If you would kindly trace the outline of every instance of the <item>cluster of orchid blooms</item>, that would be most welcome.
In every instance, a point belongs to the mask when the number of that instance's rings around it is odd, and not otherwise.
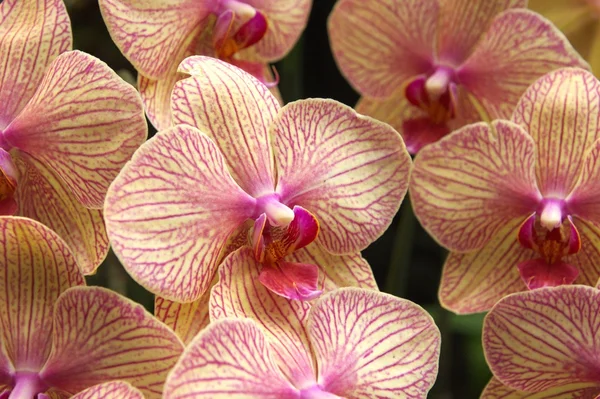
[[[282,105],[276,72],[268,65],[289,53],[306,24],[312,0],[98,0],[112,39],[138,71],[138,91],[92,55],[72,50],[71,24],[62,0],[5,0],[0,3],[0,315],[0,399],[276,398],[281,399],[425,398],[437,375],[441,336],[431,317],[419,305],[379,292],[370,267],[359,253],[386,231],[408,190],[415,214],[425,229],[449,252],[438,296],[444,307],[459,314],[489,311],[482,331],[485,354],[494,376],[481,398],[600,398],[600,291],[595,286],[600,274],[600,84],[583,58],[551,21],[527,8],[527,0],[338,0],[328,22],[331,47],[341,71],[362,97],[355,110],[331,99],[306,99]],[[84,277],[94,273],[111,247],[133,279],[156,295],[154,316],[130,300],[102,287],[86,287]],[[581,25],[596,29],[600,5],[592,0],[535,0],[531,1],[571,37]],[[600,36],[589,43],[572,40],[593,66],[600,61]],[[159,132],[149,141],[145,114]]]

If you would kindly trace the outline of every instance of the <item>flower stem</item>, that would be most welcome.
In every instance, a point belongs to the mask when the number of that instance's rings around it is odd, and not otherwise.
[[[394,239],[390,261],[384,287],[384,291],[399,297],[403,297],[406,293],[407,280],[412,254],[416,221],[410,201],[407,198],[403,203],[400,212],[400,219],[398,223]]]

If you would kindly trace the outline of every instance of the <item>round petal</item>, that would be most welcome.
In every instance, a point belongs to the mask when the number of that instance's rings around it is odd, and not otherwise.
[[[143,394],[129,383],[122,381],[114,381],[93,386],[73,396],[72,399],[144,399]]]
[[[245,191],[254,196],[264,195],[272,192],[274,185],[274,167],[268,129],[280,108],[277,100],[264,85],[247,73],[227,63],[208,57],[189,57],[180,66],[179,71],[193,76],[176,83],[172,97],[172,112],[175,123],[182,123],[196,127],[214,140],[223,154],[233,177]]]
[[[410,77],[428,72],[433,62],[435,37],[438,18],[438,0],[387,0],[373,1],[351,0],[338,0],[329,18],[328,29],[332,50],[340,70],[353,87],[362,94],[370,97],[383,98],[390,96],[406,82]]]
[[[559,387],[552,388],[536,393],[515,390],[504,385],[495,378],[492,378],[481,395],[481,399],[584,399],[595,398],[600,392],[599,387],[590,387],[590,384],[571,384]]]
[[[253,212],[255,201],[239,188],[228,173],[223,157],[214,143],[206,136],[194,128],[180,125],[159,134],[141,146],[111,186],[108,192],[104,211],[107,229],[115,252],[133,278],[154,293],[179,302],[190,302],[199,298],[208,288],[215,272],[220,253],[228,238]]]
[[[224,319],[213,323],[199,334],[187,348],[170,374],[165,386],[164,399],[182,399],[191,397],[199,399],[298,399],[299,393],[282,375],[273,359],[270,346],[263,332],[252,320]]]
[[[536,187],[534,172],[534,142],[523,129],[507,121],[495,121],[490,124],[480,123],[466,126],[443,139],[424,148],[415,159],[415,165],[411,179],[411,198],[415,214],[425,229],[444,246],[454,251],[464,252],[482,248],[504,226],[514,219],[523,220],[534,211],[540,197]]]
[[[278,175],[277,191],[288,206],[302,206],[318,218],[321,230],[317,241],[333,254],[351,254],[362,250],[381,235],[390,224],[405,195],[412,162],[399,134],[388,125],[367,117],[356,114],[351,108],[332,100],[311,99],[298,101],[285,106],[272,127]]]
[[[459,80],[485,109],[490,118],[498,118],[509,119],[513,112],[518,101],[528,87],[544,74],[559,68],[571,66],[589,69],[589,67],[564,36],[554,25],[536,13],[522,8],[501,13],[492,22],[491,26],[476,46],[473,53],[457,72]]]
[[[433,320],[422,308],[409,301],[386,294],[354,288],[343,288],[320,298],[311,310],[307,327],[318,365],[320,386],[328,392],[347,398],[369,398],[373,397],[391,399],[402,397],[425,397],[435,380],[437,375],[440,346],[440,333]]]
[[[52,351],[48,360],[40,372],[40,377],[52,386],[70,392],[77,392],[97,384],[114,380],[125,380],[141,390],[148,399],[160,398],[167,375],[183,351],[183,344],[170,329],[151,315],[140,305],[109,290],[99,287],[79,287],[70,289],[61,295],[56,304],[52,340]]]
[[[511,119],[525,128],[533,138],[536,144],[536,174],[541,193],[546,197],[552,196],[565,198],[575,186],[583,168],[585,154],[600,136],[600,83],[589,71],[573,68],[564,68],[545,75],[527,89],[517,106]]]
[[[311,354],[310,345],[304,326],[310,306],[307,302],[286,299],[272,292],[259,282],[259,273],[261,266],[253,259],[253,251],[249,248],[242,248],[228,256],[221,266],[219,274],[219,281],[212,291],[210,303],[211,322],[225,318],[251,318],[261,327],[269,341],[273,358],[276,363],[288,380],[296,386],[301,386],[305,381],[314,382],[315,372]]]
[[[102,208],[108,187],[139,145],[146,141],[147,127],[140,98],[135,89],[123,80],[102,61],[78,51],[61,54],[51,65],[33,98],[21,113],[4,131],[4,137],[8,144],[30,155],[53,170],[61,178],[79,201],[85,206],[91,208]]]
[[[45,363],[51,348],[52,315],[54,304],[61,293],[71,287],[86,284],[74,258],[66,244],[57,234],[39,223],[29,219],[14,217],[0,217],[0,257],[3,261],[0,271],[0,325],[7,327],[1,329],[0,344],[0,353],[4,352],[0,368],[6,372],[9,360],[13,369],[25,368],[38,369]]]
[[[49,64],[61,53],[71,49],[72,42],[70,21],[63,0],[4,0],[0,6],[0,52],[2,56],[0,60],[0,104],[0,130],[4,129],[19,113],[31,98],[39,85]]]
[[[594,288],[581,286],[562,286],[551,288],[544,288],[512,295],[501,300],[485,318],[483,330],[483,342],[486,358],[494,375],[503,383],[514,389],[535,392],[541,392],[549,388],[563,386],[570,383],[593,382],[600,384],[598,373],[600,367],[597,342],[597,332],[600,328],[600,320],[597,316],[600,309],[600,291]]]
[[[576,267],[579,272],[579,276],[575,282],[578,284],[582,284],[594,286],[598,281],[600,274],[600,223],[592,223],[574,217],[574,224],[578,231],[581,242],[581,247],[580,251],[566,258],[565,261]]]

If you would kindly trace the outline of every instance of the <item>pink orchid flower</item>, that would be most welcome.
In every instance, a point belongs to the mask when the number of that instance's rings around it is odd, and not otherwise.
[[[173,116],[178,125],[159,134],[142,145],[111,186],[107,195],[105,214],[108,233],[116,253],[132,277],[152,292],[178,302],[196,301],[208,288],[228,242],[239,236],[253,248],[252,257],[262,264],[261,281],[276,293],[289,298],[311,299],[320,293],[319,270],[329,278],[375,288],[368,266],[358,253],[384,232],[399,207],[406,192],[411,160],[398,133],[386,124],[356,114],[352,109],[332,100],[305,100],[289,104],[283,109],[265,86],[244,71],[214,58],[196,56],[186,59],[179,70],[192,76],[178,82],[173,91]]]
[[[358,112],[389,123],[401,133],[410,152],[417,153],[423,146],[438,140],[452,131],[469,123],[500,118],[509,118],[519,98],[528,86],[545,73],[565,66],[588,67],[562,34],[549,21],[525,8],[527,0],[339,0],[329,19],[329,33],[333,52],[340,69],[347,79],[363,97],[356,107]]]
[[[73,396],[71,399],[144,399],[143,395],[139,390],[128,383],[123,381],[113,381],[99,384],[86,389]]]
[[[171,103],[171,92],[176,81],[182,77],[177,70],[180,63],[188,56],[201,55],[215,57],[240,67],[270,86],[276,85],[277,79],[273,80],[269,64],[283,58],[292,48],[306,25],[313,0],[150,0],[141,2],[132,0],[99,0],[100,8],[112,38],[123,53],[139,72],[138,85],[149,119],[158,130],[163,130],[172,126]]]
[[[483,344],[487,361],[494,375],[480,398],[484,399],[592,399],[600,397],[600,360],[598,343],[600,326],[600,291],[592,287],[580,286],[563,286],[541,289],[511,295],[501,300],[486,317],[483,329]]]
[[[183,344],[172,331],[137,304],[115,293],[100,287],[85,287],[83,275],[65,242],[56,234],[41,224],[30,219],[10,217],[0,217],[0,257],[5,260],[0,271],[0,386],[0,397],[11,399],[29,399],[45,393],[52,398],[65,398],[97,384],[114,380],[124,380],[141,390],[148,399],[161,397],[162,388],[167,374],[183,351]]]
[[[490,124],[480,123],[467,126],[422,150],[416,158],[410,189],[415,213],[427,231],[451,252],[444,268],[440,290],[440,300],[447,308],[460,313],[485,311],[502,297],[521,290],[576,282],[593,286],[600,275],[600,186],[596,183],[600,177],[600,82],[589,72],[574,68],[564,68],[543,76],[524,93],[510,121],[497,120]]]
[[[194,338],[166,380],[164,399],[241,397],[290,399],[381,398],[425,398],[437,375],[440,341],[440,334],[432,319],[423,309],[409,301],[374,291],[355,288],[344,288],[322,295],[311,307],[307,302],[292,301],[273,294],[257,281],[257,272],[251,257],[245,256],[242,249],[225,260],[220,270],[220,280],[214,288],[211,298],[211,324]]]
[[[71,248],[85,274],[93,273],[105,257],[109,247],[101,211],[108,186],[134,151],[147,138],[147,127],[140,98],[135,89],[123,81],[105,64],[92,56],[76,51],[69,51],[72,42],[69,18],[62,0],[5,0],[0,7],[0,215],[21,215],[40,221],[58,233]]]

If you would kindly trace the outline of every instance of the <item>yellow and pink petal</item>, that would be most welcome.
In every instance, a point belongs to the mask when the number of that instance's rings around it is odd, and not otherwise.
[[[99,384],[86,389],[73,396],[72,399],[144,399],[143,394],[136,388],[130,384],[123,381],[113,381]]]

